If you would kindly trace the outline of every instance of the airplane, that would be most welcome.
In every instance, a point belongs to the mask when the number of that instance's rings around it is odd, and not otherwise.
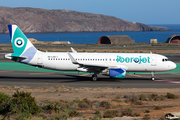
[[[108,76],[111,78],[124,78],[126,74],[126,72],[151,72],[151,80],[155,81],[154,72],[159,72],[172,70],[176,68],[176,64],[163,55],[150,53],[96,53],[78,52],[71,48],[72,52],[44,52],[37,50],[24,34],[19,28],[17,25],[8,25],[10,36],[11,41],[14,53],[10,53],[5,55],[5,58],[18,62],[34,66],[39,67],[61,71],[72,71],[87,72],[94,73],[92,76],[92,80],[95,81],[98,79],[97,74],[100,74]]]

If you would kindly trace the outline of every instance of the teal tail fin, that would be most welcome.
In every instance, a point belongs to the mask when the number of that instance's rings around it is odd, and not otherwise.
[[[20,62],[24,62],[26,63],[30,62],[38,50],[37,50],[24,34],[19,28],[17,25],[8,25],[10,36],[11,41],[14,52],[15,53],[11,54],[12,59],[23,58],[23,59],[26,58],[28,59],[24,60],[21,59]]]

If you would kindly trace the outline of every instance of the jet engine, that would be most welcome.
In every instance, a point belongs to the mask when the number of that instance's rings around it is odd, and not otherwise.
[[[126,70],[121,68],[118,68],[114,69],[109,69],[109,76],[112,78],[124,78],[126,74]]]

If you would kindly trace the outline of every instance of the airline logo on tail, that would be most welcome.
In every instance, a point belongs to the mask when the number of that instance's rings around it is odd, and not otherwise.
[[[19,48],[24,46],[24,40],[23,39],[19,37],[20,38],[16,38],[14,43],[16,47],[18,47]]]

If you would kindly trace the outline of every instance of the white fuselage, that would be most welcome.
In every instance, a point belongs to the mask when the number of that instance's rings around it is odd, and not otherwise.
[[[153,72],[168,71],[173,69],[176,68],[176,64],[171,61],[168,60],[168,58],[162,55],[157,54],[143,53],[87,53],[83,52],[85,53],[71,53],[71,54],[78,63],[86,63],[97,65],[101,65],[108,66],[108,68],[125,68],[127,72]],[[73,64],[67,52],[43,52],[37,51],[36,55],[34,57],[29,63],[29,64],[34,65],[39,65],[45,68],[59,70],[66,71],[64,70],[71,71],[78,71],[78,69],[79,65],[75,64]]]

